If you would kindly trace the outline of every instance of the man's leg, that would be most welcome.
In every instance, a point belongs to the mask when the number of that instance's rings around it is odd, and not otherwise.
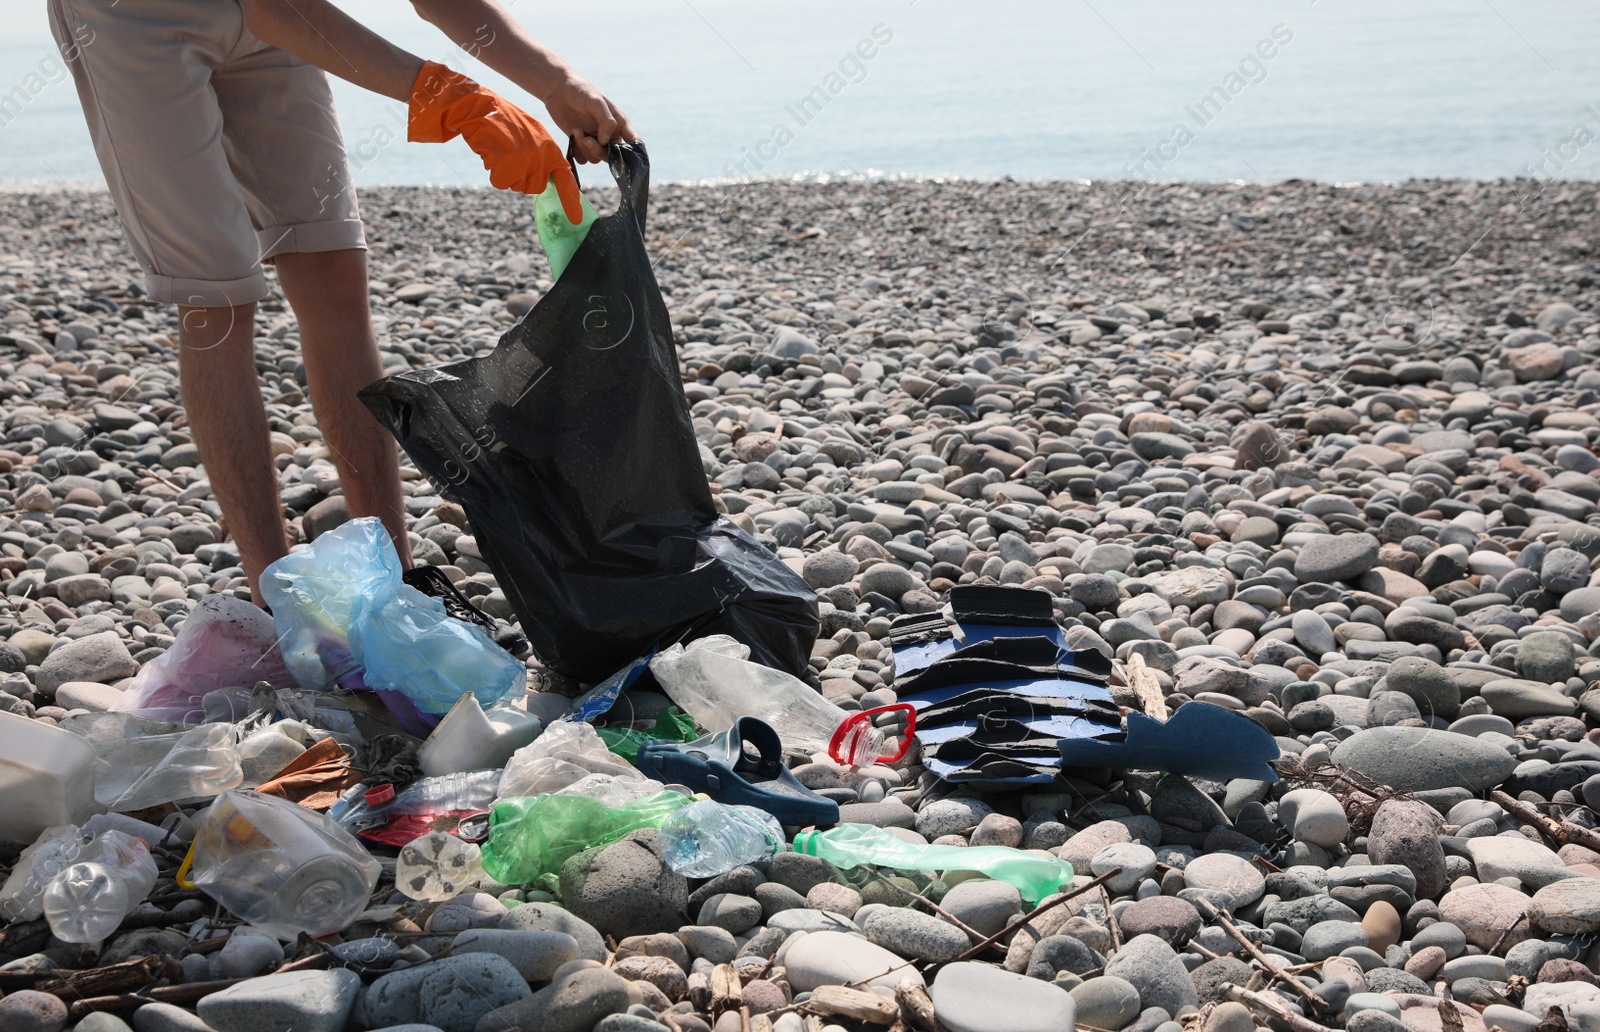
[[[302,351],[311,400],[325,441],[329,448],[352,516],[379,516],[390,533],[405,569],[413,564],[406,529],[396,447],[392,438],[357,398],[357,391],[382,377],[382,370],[370,317],[365,249],[345,249],[332,251],[286,252],[274,256],[280,283],[300,325]]]
[[[227,526],[239,550],[253,596],[260,604],[259,577],[266,566],[287,553],[287,543],[261,390],[254,357],[253,333],[254,303],[229,307],[180,307],[179,362],[182,395],[188,422]]]

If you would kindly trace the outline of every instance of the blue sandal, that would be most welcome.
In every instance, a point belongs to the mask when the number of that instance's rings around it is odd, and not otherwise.
[[[827,827],[839,823],[839,805],[801,785],[784,763],[780,735],[768,724],[754,717],[740,718],[730,730],[685,743],[651,740],[639,747],[637,766],[646,774],[663,782],[681,784],[724,804],[753,806],[768,812],[783,825]]]

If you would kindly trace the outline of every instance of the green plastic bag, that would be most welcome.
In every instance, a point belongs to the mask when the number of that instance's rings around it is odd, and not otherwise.
[[[629,802],[625,807],[615,808],[585,796],[550,794],[501,800],[490,814],[490,835],[481,848],[484,870],[499,883],[511,885],[533,884],[555,879],[564,862],[587,848],[609,844],[640,828],[659,828],[672,813],[694,801],[692,797],[678,792],[664,791]]]
[[[598,214],[586,195],[581,195],[582,221],[575,225],[569,221],[552,178],[544,191],[535,197],[534,208],[537,233],[551,267],[552,279],[558,279],[587,235]]]
[[[639,745],[648,740],[664,740],[676,742],[690,742],[698,736],[693,719],[675,706],[669,706],[659,714],[653,731],[649,731],[627,728],[598,728],[597,732],[610,751],[636,764]]]

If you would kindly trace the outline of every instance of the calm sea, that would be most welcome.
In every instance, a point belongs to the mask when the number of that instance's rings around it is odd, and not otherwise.
[[[1600,2],[1577,0],[853,0],[505,0],[514,14],[623,106],[650,145],[657,178],[677,180],[810,173],[1221,180],[1308,178],[1335,181],[1530,175],[1596,178],[1600,173]],[[99,177],[72,85],[52,45],[39,0],[8,0],[0,37],[0,182],[50,184]],[[406,145],[399,105],[340,83],[336,97],[359,184],[487,184],[480,165],[464,145]],[[343,0],[343,8],[398,43],[510,91],[509,86],[417,18],[402,0]]]

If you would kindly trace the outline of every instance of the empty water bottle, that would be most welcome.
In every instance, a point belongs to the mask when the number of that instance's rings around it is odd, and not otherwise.
[[[829,830],[804,832],[794,837],[794,852],[818,857],[842,868],[871,865],[907,870],[943,871],[948,870],[977,871],[1016,887],[1025,901],[1035,902],[1073,881],[1074,873],[1070,862],[1006,846],[955,846],[908,843],[886,829],[860,824],[842,824]]]
[[[329,817],[350,831],[374,841],[400,846],[425,833],[440,819],[484,810],[493,805],[501,777],[500,770],[475,770],[419,779],[397,793],[390,785],[359,785],[346,792],[329,811]]]
[[[671,815],[661,827],[662,856],[673,871],[685,877],[709,879],[743,865],[766,859],[783,848],[784,836],[780,824],[769,813],[750,806],[724,804],[710,800],[699,800]]]
[[[84,849],[81,862],[74,863],[52,879],[43,895],[43,912],[54,935],[63,941],[77,943],[99,943],[112,934],[131,911],[141,903],[154,887],[158,874],[157,866],[144,840],[119,831],[109,830],[100,834]]]
[[[415,839],[400,850],[396,863],[395,882],[398,890],[411,899],[433,901],[449,899],[471,887],[485,876],[479,846],[446,833],[434,831]]]

